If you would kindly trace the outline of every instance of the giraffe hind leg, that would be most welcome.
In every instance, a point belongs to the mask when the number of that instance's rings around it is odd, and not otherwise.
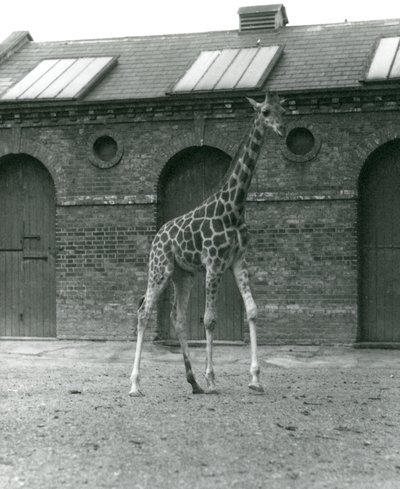
[[[169,261],[164,267],[156,269],[154,268],[156,267],[150,268],[148,284],[145,296],[140,301],[138,311],[137,337],[134,363],[131,376],[132,385],[129,394],[132,397],[144,396],[140,388],[140,367],[144,335],[146,329],[153,309],[157,302],[161,294],[166,287],[173,271],[173,261]]]
[[[217,295],[222,275],[222,272],[218,273],[214,273],[207,269],[206,276],[206,301],[204,319],[204,325],[206,333],[206,364],[205,377],[208,388],[208,393],[213,394],[217,393],[215,382],[215,377],[213,361],[213,344],[214,334],[217,318],[217,312],[216,305]]]
[[[172,282],[174,287],[174,300],[171,312],[171,319],[177,334],[181,346],[184,362],[187,380],[191,385],[193,394],[203,394],[204,392],[195,379],[192,369],[190,358],[189,349],[187,341],[186,327],[187,317],[187,308],[193,283],[193,274],[176,267],[172,278]]]

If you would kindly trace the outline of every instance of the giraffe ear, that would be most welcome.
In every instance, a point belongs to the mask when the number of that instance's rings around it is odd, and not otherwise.
[[[252,106],[253,106],[254,110],[257,110],[259,106],[259,104],[253,99],[246,97],[246,98]]]

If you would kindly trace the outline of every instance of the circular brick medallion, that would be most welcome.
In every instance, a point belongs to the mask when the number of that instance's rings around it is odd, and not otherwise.
[[[100,131],[98,131],[90,137],[88,142],[89,158],[92,164],[97,167],[103,169],[111,168],[119,163],[123,154],[123,145],[119,135],[112,131],[107,129]]]
[[[321,141],[317,129],[311,124],[300,122],[302,123],[293,123],[288,125],[287,130],[287,135],[282,144],[282,152],[285,157],[291,161],[296,162],[306,162],[315,158],[319,151],[321,146]]]

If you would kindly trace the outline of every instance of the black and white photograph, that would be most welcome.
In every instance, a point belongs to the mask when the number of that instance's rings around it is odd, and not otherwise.
[[[378,2],[293,0],[272,4],[265,0],[68,0],[16,0],[0,6],[0,489],[400,489],[400,2],[392,0]]]

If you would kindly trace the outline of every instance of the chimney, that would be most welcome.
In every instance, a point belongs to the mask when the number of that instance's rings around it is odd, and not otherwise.
[[[285,26],[288,22],[285,8],[283,4],[274,4],[272,5],[251,6],[239,8],[238,12],[240,21],[240,32],[249,32],[257,30],[274,30]]]
[[[11,56],[20,49],[27,43],[33,40],[29,32],[27,31],[15,31],[7,37],[4,41],[0,42],[0,63]]]

